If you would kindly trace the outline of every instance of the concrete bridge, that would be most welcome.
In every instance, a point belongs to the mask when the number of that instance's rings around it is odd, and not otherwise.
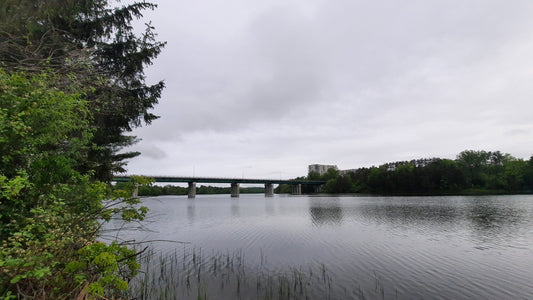
[[[313,186],[315,192],[320,192],[322,186],[327,182],[323,181],[293,180],[259,179],[237,178],[202,177],[182,177],[160,176],[145,176],[152,178],[157,182],[176,183],[188,183],[188,198],[195,198],[196,194],[196,183],[227,183],[231,184],[231,197],[239,197],[239,190],[240,184],[265,184],[265,197],[272,197],[274,193],[273,184],[289,184],[292,188],[292,194],[297,195],[301,195],[301,185],[308,185]],[[130,176],[115,176],[112,181],[119,182],[128,182],[132,180]]]

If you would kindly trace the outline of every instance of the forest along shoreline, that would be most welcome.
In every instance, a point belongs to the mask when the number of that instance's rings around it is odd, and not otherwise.
[[[528,161],[499,151],[465,150],[458,154],[455,159],[432,158],[386,163],[376,167],[363,168],[342,172],[334,168],[329,168],[327,172],[321,175],[315,172],[310,172],[307,176],[295,178],[295,180],[321,180],[326,182],[320,193],[333,194],[347,194],[415,196],[489,195],[520,194],[533,194],[533,155]],[[187,195],[187,188],[173,185],[158,186],[151,185],[139,187],[139,196],[182,195]],[[207,186],[197,187],[197,194],[230,194],[230,188]],[[241,193],[264,193],[264,187],[241,187]],[[282,184],[275,189],[276,194],[291,194],[291,185]],[[315,194],[313,188],[302,185],[302,194]],[[117,183],[117,187],[121,187],[121,183]]]

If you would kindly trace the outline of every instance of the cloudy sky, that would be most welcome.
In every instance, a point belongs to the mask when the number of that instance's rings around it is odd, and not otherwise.
[[[341,169],[367,167],[393,161],[432,157],[453,158],[463,150],[498,150],[522,158],[529,158],[533,153],[533,1],[475,0],[384,0],[378,1],[332,0],[152,0],[160,6],[155,12],[146,12],[144,21],[151,20],[161,40],[169,42],[163,52],[146,73],[149,82],[164,80],[167,86],[154,113],[162,117],[151,125],[134,131],[143,140],[130,149],[144,154],[128,163],[129,174],[274,178],[290,178],[306,174],[309,163],[336,164]]]

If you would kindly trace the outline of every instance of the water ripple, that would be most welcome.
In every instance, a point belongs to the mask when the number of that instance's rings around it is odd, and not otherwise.
[[[210,253],[242,253],[249,268],[255,268],[264,272],[283,272],[295,268],[317,273],[324,269],[337,290],[334,299],[359,298],[363,295],[368,298],[429,299],[526,299],[533,295],[533,232],[533,196],[459,197],[282,197],[267,198],[241,195],[240,199],[230,199],[228,195],[201,197],[192,201],[185,198],[173,197],[145,199],[146,203],[157,216],[150,225],[154,232],[150,237],[192,241],[191,245],[157,244],[169,253],[186,249],[201,249],[206,256]],[[324,292],[326,285],[316,289]]]

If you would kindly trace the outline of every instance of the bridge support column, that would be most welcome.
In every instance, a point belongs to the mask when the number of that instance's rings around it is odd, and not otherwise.
[[[274,191],[273,184],[271,183],[265,183],[265,197],[273,197],[274,193]]]
[[[301,184],[294,184],[290,187],[292,187],[292,194],[295,195],[301,195],[302,191],[301,193]]]
[[[231,183],[231,197],[239,197],[239,183]]]
[[[196,194],[196,182],[188,182],[188,198],[195,198]]]
[[[314,188],[314,193],[321,193],[322,191],[322,185],[315,185]]]
[[[139,185],[137,182],[135,185],[135,188],[132,195],[133,198],[138,198],[138,195]]]

